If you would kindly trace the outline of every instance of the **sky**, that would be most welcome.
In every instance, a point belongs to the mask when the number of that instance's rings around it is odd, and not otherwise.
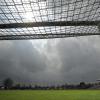
[[[98,36],[92,36],[88,37],[83,36],[85,37],[80,37],[57,39],[34,40],[30,40],[10,41],[9,40],[5,41],[0,41],[0,80],[2,80],[8,77],[12,78],[14,81],[18,82],[22,82],[38,84],[55,84],[74,83],[79,83],[80,81],[89,82],[94,82],[98,79],[100,79],[100,37]]]
[[[98,36],[85,36],[83,37],[74,37],[59,39],[29,40],[21,40],[17,41],[14,40],[0,41],[0,80],[2,80],[9,77],[13,79],[14,81],[19,82],[27,83],[42,84],[44,85],[49,84],[55,84],[74,83],[72,84],[78,83],[82,81],[87,82],[96,82],[96,80],[100,79],[100,37]],[[36,20],[41,22],[41,18],[40,21],[38,18],[41,14],[46,16],[42,19],[48,21],[48,19],[51,20],[67,20],[71,20],[71,18],[75,20],[78,20],[80,16],[80,21],[81,20],[99,20],[100,18],[98,14],[100,13],[99,6],[99,0],[92,0],[89,2],[87,2],[91,0],[84,0],[84,1],[79,0],[76,2],[80,1],[79,4],[77,2],[77,9],[73,8],[75,0],[63,0],[63,2],[60,0],[58,2],[54,2],[58,0],[48,0],[46,4],[45,0],[39,3],[38,4],[37,0],[33,3],[32,2],[30,3],[31,0],[14,0],[14,2],[11,0],[12,4],[15,3],[16,7],[12,5],[10,4],[8,11],[5,6],[0,6],[2,10],[7,12],[1,12],[0,23],[4,20],[6,20],[3,22],[15,21],[15,19],[19,22],[23,19],[24,22],[30,21],[28,22],[34,22],[34,18],[38,19]],[[34,34],[45,33],[43,32],[50,33],[58,33],[62,31],[71,32],[70,28],[69,31],[62,28],[59,32],[59,28],[56,28],[56,31],[52,31],[55,30],[55,29],[51,28],[47,28],[47,30],[43,28],[44,29],[38,30],[34,28],[35,32]],[[85,31],[89,32],[94,33],[95,29],[95,28],[92,27],[84,28],[79,27],[80,31],[77,28],[73,27],[72,32],[80,33]],[[9,31],[5,30],[0,34],[16,34],[16,31],[8,29],[8,30]],[[36,10],[41,8],[43,13],[38,13],[40,12]],[[16,8],[17,6],[17,10],[22,13],[20,13],[16,12]],[[89,3],[91,5],[87,6],[83,6]],[[67,3],[69,2],[70,6],[69,9]],[[45,10],[47,5],[48,7],[47,11]],[[7,4],[9,5],[9,1],[6,1]],[[80,8],[82,13],[84,14],[80,14]],[[73,10],[75,15],[73,15],[72,9]],[[19,33],[17,34],[20,34],[20,29],[19,27]],[[29,2],[29,3],[30,4],[26,4],[26,2]],[[61,10],[60,6],[63,5]],[[23,8],[25,12],[23,14]],[[9,14],[9,11],[13,13]],[[5,16],[6,13],[7,18],[3,16]],[[21,1],[23,1],[23,5],[22,3]],[[5,1],[3,4],[5,5]],[[58,15],[62,14],[62,16]],[[75,16],[78,14],[79,16]],[[23,30],[22,28],[22,32],[23,34]],[[9,17],[12,16],[13,14],[13,17]],[[56,9],[55,7],[56,4]],[[22,7],[25,6],[24,8]],[[30,7],[32,6],[33,8]],[[83,7],[84,9],[81,8]],[[49,18],[48,16],[49,13]],[[33,30],[32,33],[33,35]]]

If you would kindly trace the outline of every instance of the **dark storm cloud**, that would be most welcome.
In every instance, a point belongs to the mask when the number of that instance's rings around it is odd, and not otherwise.
[[[100,38],[98,37],[82,37],[80,38],[68,38],[64,39],[44,40],[33,40],[32,42],[28,41],[0,41],[0,79],[3,79],[7,77],[10,77],[19,82],[20,81],[25,82],[44,83],[48,83],[53,84],[57,83],[58,84],[68,82],[74,83],[82,81],[87,81],[85,82],[91,81],[95,81],[95,80],[100,78]]]

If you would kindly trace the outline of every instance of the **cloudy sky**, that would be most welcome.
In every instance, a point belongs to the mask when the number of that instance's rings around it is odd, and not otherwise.
[[[92,36],[88,37],[69,38],[61,39],[41,40],[29,40],[23,41],[25,40],[19,41],[0,41],[0,80],[4,79],[5,78],[10,77],[16,81],[19,82],[30,82],[44,84],[62,84],[66,82],[67,83],[77,83],[81,81],[90,82],[94,82],[98,79],[100,79],[100,37],[98,36]]]
[[[54,84],[75,83],[79,83],[80,81],[89,82],[96,82],[96,80],[100,79],[100,37],[98,36],[93,36],[85,37],[84,35],[84,37],[56,39],[40,40],[29,40],[23,41],[25,40],[15,41],[0,41],[0,80],[2,80],[8,77],[12,78],[14,81],[19,82],[41,84]],[[47,4],[48,8],[52,8],[54,9],[49,9],[48,12],[50,14],[52,10],[52,15],[56,12],[55,18],[60,20],[61,16],[58,16],[62,11],[64,12],[66,8],[66,11],[62,17],[66,19],[65,15],[66,15],[68,8],[69,10],[69,16],[73,14],[74,13],[70,13],[71,9],[72,11],[73,3],[69,3],[71,7],[67,8],[68,5],[62,6],[62,10],[59,6],[61,6],[62,4],[61,0],[57,0],[60,2],[55,2],[55,5],[52,3],[56,0],[47,0],[48,2]],[[29,13],[25,13],[25,15],[20,16],[25,19],[32,21],[33,17],[38,18],[37,16],[41,16],[35,12],[34,17],[32,14],[34,13],[27,11]],[[86,20],[86,16],[90,16],[90,19],[97,19],[97,17],[92,16],[89,14],[85,15],[84,13],[84,19],[83,18],[83,15],[78,15],[84,20]],[[99,3],[97,2],[96,6],[98,7],[93,10],[97,16],[99,13],[96,14],[96,11],[99,12]],[[93,0],[92,0],[90,6],[85,9],[92,11],[91,4],[93,6],[95,0]],[[45,14],[45,20],[48,20],[47,13],[45,13],[45,8],[42,12],[43,16]],[[64,2],[63,0],[63,5],[68,2],[72,2],[76,0],[65,0]],[[33,7],[37,5],[34,9],[40,9],[38,4],[38,2],[36,2]],[[39,3],[44,7],[46,7],[46,6],[46,2]],[[87,4],[88,0],[84,0],[84,2],[82,1],[83,5]],[[54,15],[50,17],[49,15],[49,20],[53,20]],[[56,5],[58,6],[55,11],[54,7]],[[22,9],[17,5],[18,7],[20,12]],[[8,21],[9,15],[6,16],[8,17],[8,18],[4,20]],[[95,29],[93,28],[88,30],[90,31],[89,32],[93,30]],[[76,5],[80,8],[81,8],[80,4]],[[72,15],[73,19],[77,19],[74,15],[74,18]],[[0,19],[2,23],[2,15]],[[67,17],[67,21],[71,18]],[[50,30],[48,29],[49,31],[47,32],[51,32],[51,28]],[[20,0],[17,2],[21,3],[21,1]],[[30,6],[30,2],[28,6],[29,8]],[[14,16],[15,19],[12,20],[18,19],[15,17]],[[93,12],[90,13],[95,15],[94,14]],[[14,7],[11,7],[10,10]],[[23,7],[23,5],[19,5],[21,6]],[[1,9],[5,9],[7,8],[3,8]],[[98,17],[98,21],[100,17]],[[57,28],[55,32],[57,32]],[[9,31],[7,32],[11,34]],[[44,32],[42,29],[43,33],[44,33],[45,29]],[[96,0],[96,1],[100,1],[98,0]],[[62,30],[66,31],[63,29],[62,29]],[[79,13],[81,12],[76,12]],[[83,32],[83,27],[82,30]]]

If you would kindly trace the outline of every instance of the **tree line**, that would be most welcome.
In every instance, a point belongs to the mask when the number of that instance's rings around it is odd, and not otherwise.
[[[56,85],[48,86],[42,86],[38,85],[32,86],[31,84],[27,85],[23,84],[25,85],[19,84],[21,83],[17,84],[14,84],[14,81],[10,78],[5,78],[7,79],[3,80],[3,83],[1,87],[0,85],[0,89],[5,89],[6,90],[10,89],[19,90],[26,90],[24,89],[31,90],[60,90],[73,89],[87,89],[93,87],[94,85],[98,85],[99,84],[100,86],[100,83],[90,83],[80,82],[80,83],[75,85],[73,84],[66,84],[60,85],[56,86],[58,85],[54,86]]]

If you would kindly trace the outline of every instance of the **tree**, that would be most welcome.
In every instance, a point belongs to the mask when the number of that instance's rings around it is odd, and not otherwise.
[[[85,84],[85,82],[80,82],[80,86],[84,86]]]
[[[80,88],[84,88],[82,89],[86,88],[86,86],[85,82],[80,82],[80,86],[79,84]]]
[[[5,89],[10,89],[13,85],[13,80],[10,78],[6,78],[3,82]]]

